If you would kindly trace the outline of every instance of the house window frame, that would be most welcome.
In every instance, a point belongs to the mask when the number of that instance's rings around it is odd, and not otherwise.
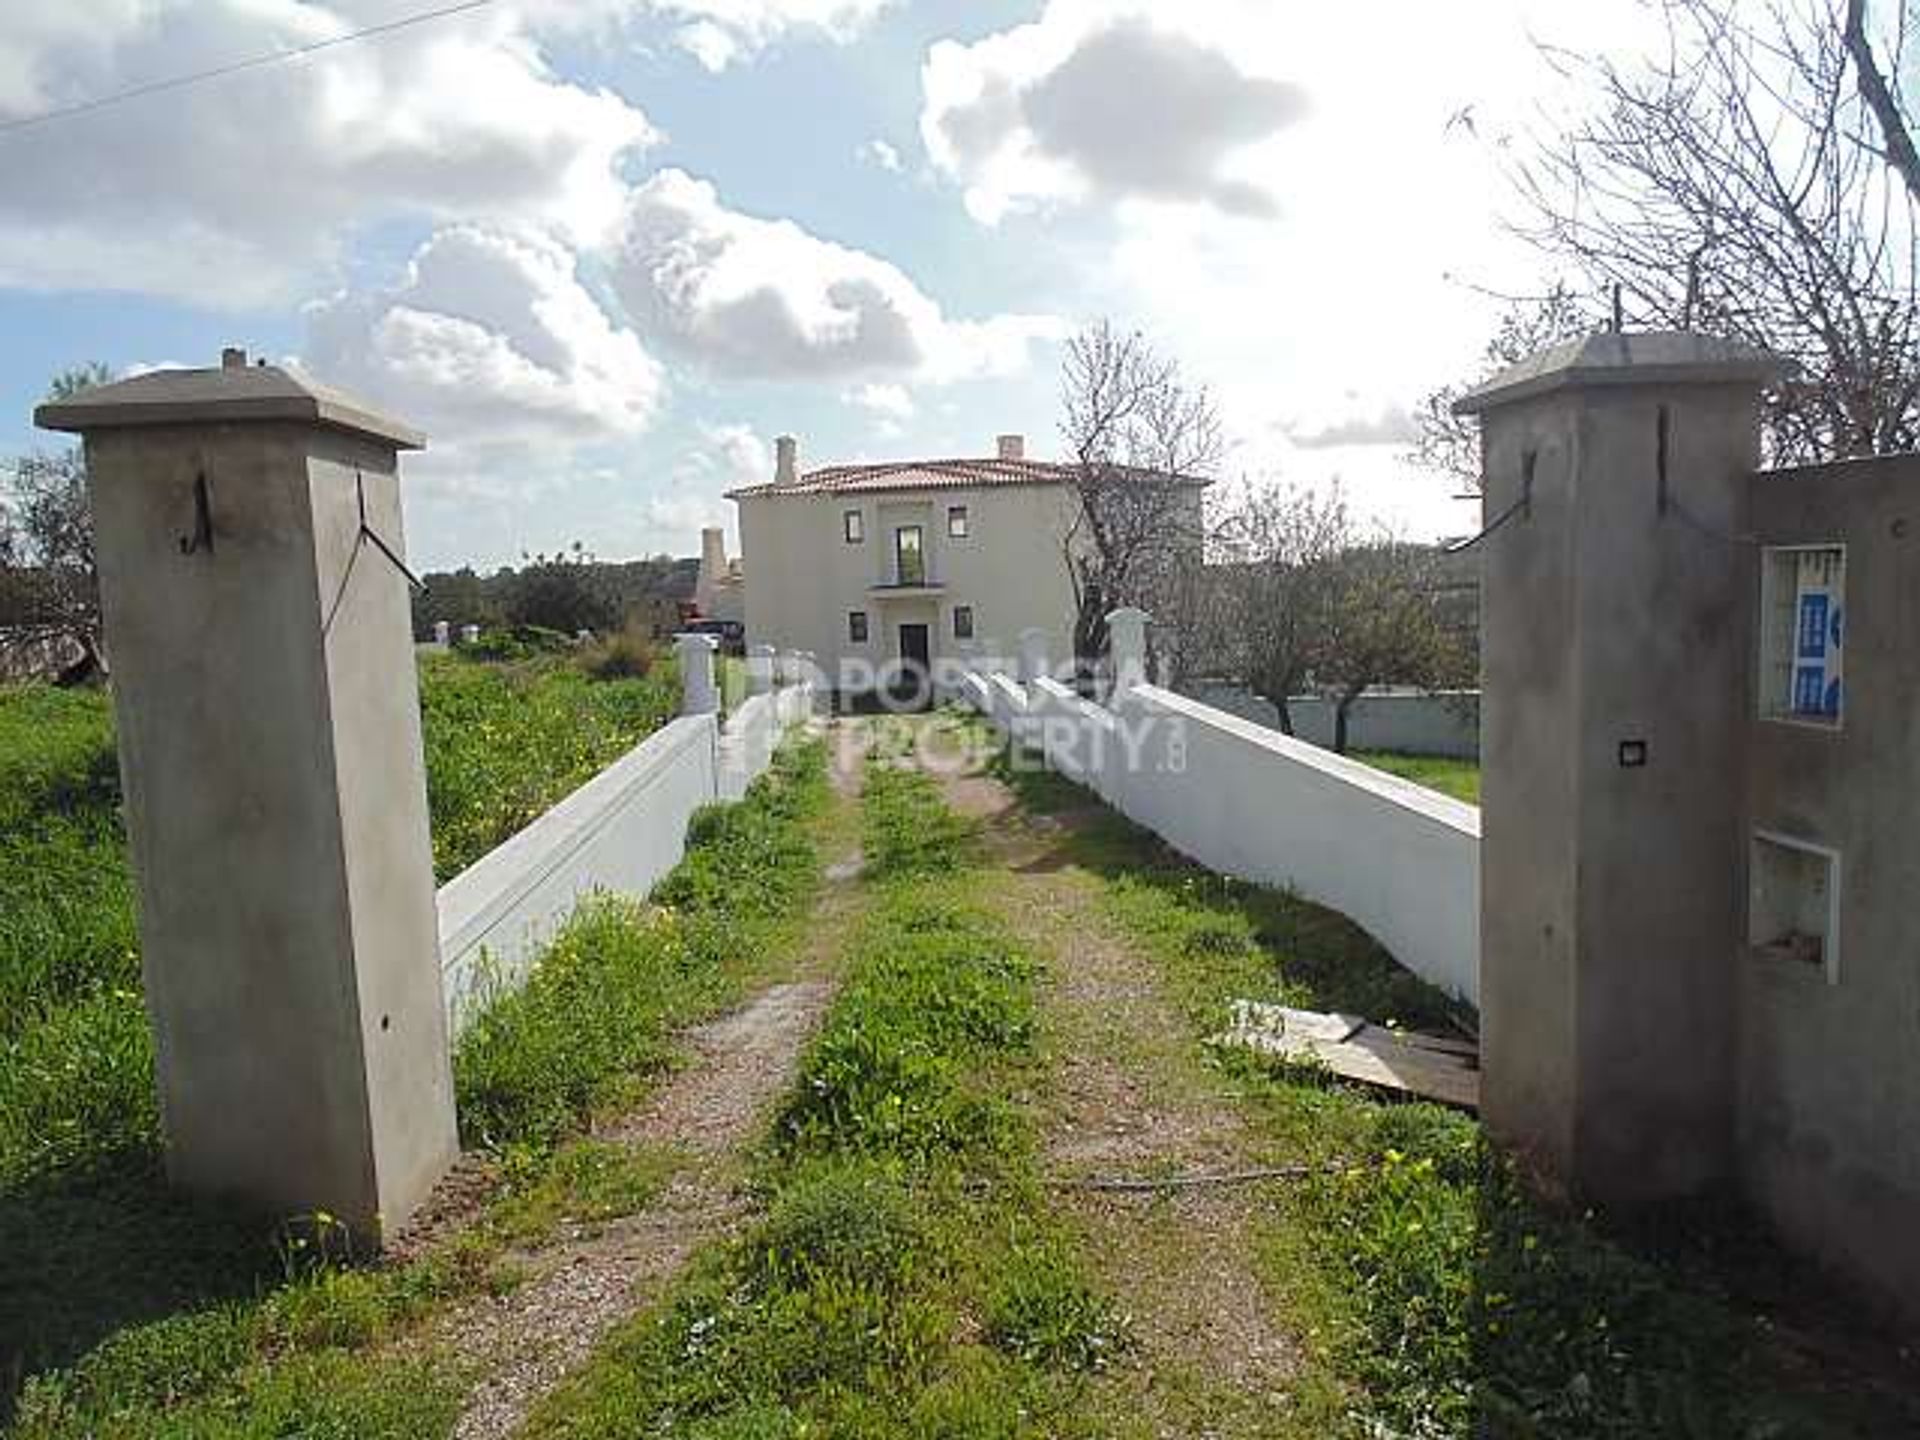
[[[895,527],[893,552],[895,585],[901,588],[923,586],[927,583],[927,564],[925,526],[916,522],[900,524]],[[917,564],[918,574],[910,577],[904,562],[906,551],[903,541],[910,532],[915,538],[913,551]]]
[[[865,610],[849,610],[847,617],[847,630],[849,643],[863,645],[870,642],[870,626],[868,614]]]
[[[842,518],[843,540],[845,544],[864,544],[864,512],[857,508],[844,509]]]
[[[975,636],[975,621],[973,605],[954,605],[951,611],[951,625],[953,636],[956,640],[972,640]]]
[[[964,540],[970,538],[970,509],[965,503],[947,506],[947,538],[957,540]]]

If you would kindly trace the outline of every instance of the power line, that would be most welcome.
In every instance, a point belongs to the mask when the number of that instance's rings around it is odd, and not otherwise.
[[[463,0],[455,3],[292,48],[262,54],[204,70],[158,80],[89,100],[20,118],[0,122],[0,136],[83,115],[139,99],[282,63],[307,58],[317,53],[485,8],[496,0]]]

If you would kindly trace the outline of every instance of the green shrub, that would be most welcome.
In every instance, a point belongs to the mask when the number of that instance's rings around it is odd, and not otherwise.
[[[597,680],[645,679],[663,659],[661,648],[641,626],[631,622],[623,629],[590,642],[578,651],[575,662],[586,673]]]

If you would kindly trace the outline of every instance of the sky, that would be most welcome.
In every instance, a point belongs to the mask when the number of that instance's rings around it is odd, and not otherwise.
[[[1406,459],[1413,407],[1437,385],[1474,375],[1500,293],[1538,287],[1538,262],[1507,232],[1508,167],[1569,97],[1538,46],[1633,52],[1645,18],[1631,0],[1380,0],[1365,6],[1226,0],[504,0],[308,57],[39,124],[12,123],[144,85],[438,9],[435,0],[69,0],[0,9],[0,455],[63,443],[33,430],[30,413],[54,373],[94,360],[120,371],[214,363],[226,344],[299,368],[427,431],[430,449],[404,464],[408,550],[421,567],[492,566],[579,543],[603,558],[695,553],[702,524],[734,524],[726,489],[771,475],[774,436],[797,435],[804,466],[893,457],[990,455],[996,434],[1025,433],[1032,455],[1057,454],[1061,341],[1098,316],[1143,332],[1216,394],[1231,442],[1229,477],[1344,488],[1360,516],[1408,537],[1466,533],[1477,510]]]

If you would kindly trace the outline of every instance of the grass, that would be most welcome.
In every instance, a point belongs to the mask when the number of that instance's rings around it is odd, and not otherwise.
[[[1919,1415],[1783,1354],[1733,1278],[1781,1274],[1780,1257],[1736,1215],[1709,1210],[1653,1217],[1632,1232],[1540,1202],[1469,1117],[1435,1106],[1386,1100],[1317,1071],[1222,1048],[1209,1053],[1278,1157],[1305,1165],[1315,1178],[1277,1191],[1261,1226],[1261,1264],[1270,1293],[1288,1297],[1287,1323],[1304,1345],[1290,1435],[1531,1437],[1597,1440],[1631,1437],[1829,1437],[1916,1433]],[[1000,769],[1034,809],[1087,811],[1069,843],[1070,858],[1100,876],[1109,912],[1149,950],[1188,1017],[1195,1044],[1224,1029],[1232,1000],[1249,997],[1435,1028],[1448,1019],[1449,1002],[1398,967],[1356,926],[1286,893],[1222,879],[1191,864],[1069,782],[1002,755]]]
[[[17,1432],[34,1440],[102,1435],[419,1437],[447,1432],[462,1393],[458,1366],[397,1359],[390,1341],[445,1299],[511,1280],[493,1265],[504,1245],[532,1243],[561,1217],[591,1222],[645,1203],[672,1173],[673,1155],[612,1152],[580,1135],[597,1109],[631,1101],[671,1058],[670,1030],[728,1002],[782,945],[783,930],[803,911],[820,866],[809,836],[826,796],[824,746],[784,748],[741,806],[702,813],[690,834],[688,855],[646,906],[608,900],[584,907],[524,991],[491,1009],[458,1048],[456,1076],[463,1131],[502,1154],[507,1184],[482,1227],[422,1261],[388,1270],[341,1267],[334,1247],[263,1227],[258,1219],[187,1201],[164,1188],[150,1136],[137,1136],[111,1157],[94,1152],[0,1187],[0,1230],[10,1241],[0,1260],[0,1414],[21,1379]],[[128,1013],[143,1030],[136,997]]]
[[[527,1427],[531,1436],[870,1437],[1014,1437],[1077,1434],[1073,1403],[1087,1376],[1125,1344],[1125,1323],[1087,1284],[1040,1196],[1027,1094],[1034,1077],[1037,963],[1012,938],[989,901],[990,874],[925,776],[872,764],[863,807],[872,902],[848,943],[848,981],[804,1061],[801,1081],[777,1118],[758,1170],[766,1213],[745,1236],[705,1258],[658,1310],[628,1325]]]
[[[826,782],[821,746],[783,749],[743,805],[705,808],[689,826],[687,855],[646,904],[609,898],[587,904],[549,950],[526,985],[491,1005],[465,1032],[453,1059],[463,1134],[468,1145],[543,1147],[578,1128],[595,1109],[622,1101],[633,1084],[666,1062],[671,1031],[737,993],[743,971],[773,944],[776,930],[801,910],[816,881],[820,866],[806,823],[824,804]]]
[[[1352,758],[1378,769],[1473,805],[1480,804],[1480,767],[1478,762],[1430,756],[1420,756],[1381,751],[1353,752]]]
[[[0,690],[0,944],[0,1189],[153,1144],[157,1123],[150,1083],[151,1053],[142,1007],[133,886],[120,816],[120,792],[109,698],[102,692],[23,686]],[[436,869],[443,880],[506,838],[640,740],[673,712],[678,695],[670,667],[637,680],[594,682],[557,659],[536,657],[507,666],[433,657],[422,665],[421,690]]]
[[[540,656],[507,665],[479,663],[457,656],[428,656],[421,664],[422,714],[436,876],[443,883],[514,834],[673,717],[680,701],[677,674],[669,662],[653,666],[644,677],[595,680],[566,660]]]

